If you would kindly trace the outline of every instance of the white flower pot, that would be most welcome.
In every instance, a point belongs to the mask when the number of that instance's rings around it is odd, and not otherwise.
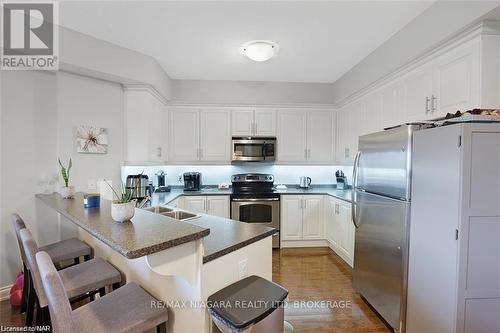
[[[111,214],[114,221],[121,222],[127,221],[129,220],[134,216],[135,210],[136,201],[134,200],[131,201],[127,203],[112,203],[111,206]]]
[[[74,186],[64,186],[60,188],[60,195],[64,198],[73,198],[74,194]]]

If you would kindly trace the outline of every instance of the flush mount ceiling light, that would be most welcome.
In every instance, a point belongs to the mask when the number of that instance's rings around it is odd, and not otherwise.
[[[278,51],[278,44],[274,42],[270,41],[262,40],[255,40],[247,42],[241,46],[240,50],[242,54],[246,56],[250,59],[255,61],[260,62],[266,61],[273,57]]]

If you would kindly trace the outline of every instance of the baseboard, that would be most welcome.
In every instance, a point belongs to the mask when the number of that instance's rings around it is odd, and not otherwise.
[[[304,247],[326,247],[330,244],[325,240],[301,240],[293,241],[295,240],[292,240],[288,241],[282,241],[281,243],[281,247],[283,248]]]
[[[13,285],[10,285],[0,288],[0,301],[8,300],[10,297],[10,290],[12,286]]]

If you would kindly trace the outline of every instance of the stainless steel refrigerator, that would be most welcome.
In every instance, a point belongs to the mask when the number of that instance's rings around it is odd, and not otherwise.
[[[385,320],[395,331],[404,332],[406,297],[409,223],[411,199],[411,181],[412,139],[414,131],[422,129],[426,125],[408,124],[380,132],[359,137],[359,149],[355,160],[353,178],[352,218],[356,227],[353,281],[354,288]]]

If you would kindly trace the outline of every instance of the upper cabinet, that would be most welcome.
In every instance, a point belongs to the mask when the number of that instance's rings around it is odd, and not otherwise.
[[[223,108],[217,109],[213,108],[200,109],[179,107],[170,109],[169,132],[169,161],[176,162],[222,162],[230,160],[230,144],[231,140],[230,131],[230,124],[231,114],[229,110]]]
[[[334,147],[336,127],[335,122],[336,118],[334,112],[330,110],[316,110],[290,109],[290,110],[278,110],[278,162],[299,162],[326,163],[334,161]]]
[[[235,109],[232,113],[232,136],[276,136],[276,110],[272,109],[248,109]]]
[[[124,132],[125,154],[125,164],[133,164],[164,163],[167,159],[167,132],[166,130],[168,122],[167,111],[165,104],[153,93],[145,89],[125,89],[124,96],[124,101],[125,125]]]

